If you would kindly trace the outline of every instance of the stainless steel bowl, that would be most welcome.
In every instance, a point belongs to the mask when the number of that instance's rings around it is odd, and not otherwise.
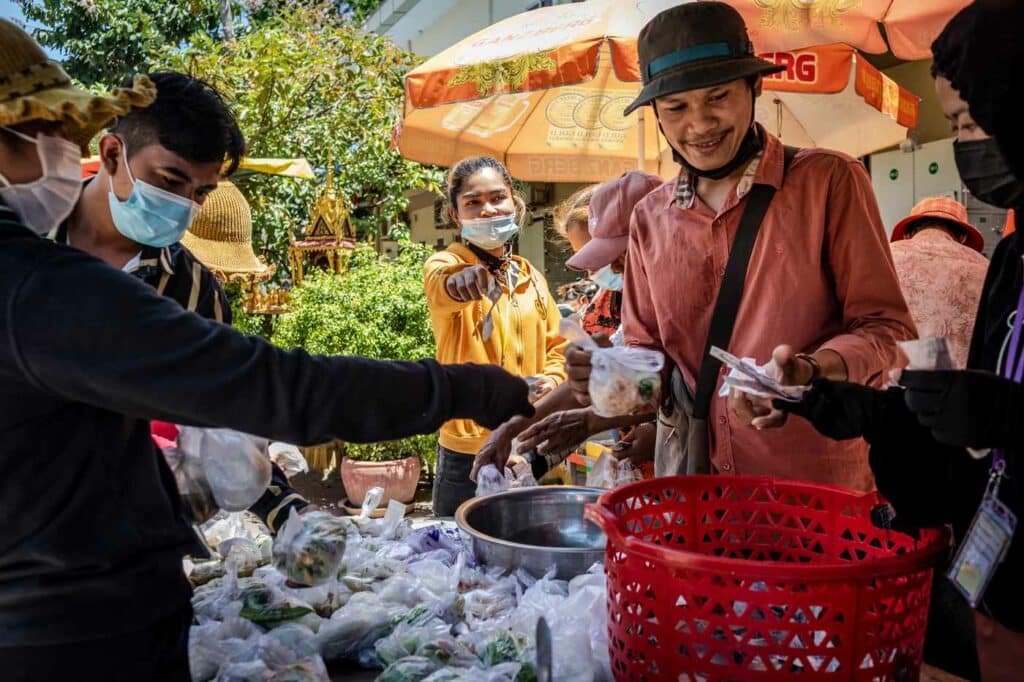
[[[600,489],[564,486],[541,486],[513,490],[468,500],[457,509],[455,520],[460,529],[471,538],[472,548],[478,560],[488,565],[514,569],[522,567],[539,578],[554,567],[559,578],[568,579],[586,572],[595,563],[604,559],[605,535],[598,527],[583,519],[584,506],[597,500],[604,491]]]

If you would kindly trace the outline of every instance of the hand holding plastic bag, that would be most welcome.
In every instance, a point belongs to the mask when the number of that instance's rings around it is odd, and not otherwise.
[[[198,457],[206,483],[218,507],[227,511],[242,511],[253,505],[266,490],[271,480],[272,468],[268,457],[248,435],[226,429],[208,429],[182,426],[179,438],[179,449],[183,451],[187,462],[194,462]]]
[[[589,382],[589,394],[595,413],[603,417],[609,417],[654,412],[658,407],[661,391],[661,371],[664,366],[664,354],[655,350],[627,347],[602,348],[573,320],[565,318],[560,321],[560,333],[564,338],[591,353],[591,372]]]
[[[492,464],[488,464],[481,468],[477,476],[477,483],[476,496],[481,497],[505,491],[509,486],[505,476]]]

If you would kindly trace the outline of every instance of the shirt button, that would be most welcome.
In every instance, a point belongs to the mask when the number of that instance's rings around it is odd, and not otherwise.
[[[727,418],[724,416],[719,416],[718,420],[720,424],[725,425],[727,422]]]
[[[721,467],[721,470],[725,472],[731,471],[732,467],[729,463],[723,463]]]
[[[719,270],[719,275],[724,277],[726,270],[726,268],[725,267],[721,267]]]

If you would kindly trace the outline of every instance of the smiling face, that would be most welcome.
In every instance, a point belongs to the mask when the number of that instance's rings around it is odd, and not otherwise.
[[[715,170],[729,163],[736,155],[750,127],[753,115],[754,93],[746,80],[738,80],[707,88],[668,95],[655,99],[655,110],[663,131],[669,143],[692,167],[705,171]]]
[[[461,225],[461,221],[465,219],[490,218],[499,215],[511,215],[515,213],[515,205],[511,189],[500,172],[493,168],[483,167],[464,180],[456,196],[456,207],[451,216],[455,223]]]

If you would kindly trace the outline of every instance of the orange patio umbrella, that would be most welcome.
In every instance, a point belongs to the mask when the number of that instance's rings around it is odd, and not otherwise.
[[[624,118],[623,110],[641,88],[636,59],[616,66],[612,45],[601,44],[591,75],[581,72],[573,82],[530,89],[531,66],[544,70],[568,66],[557,62],[559,50],[542,57],[532,54],[491,63],[460,66],[450,61],[455,46],[407,75],[405,113],[396,137],[402,156],[419,162],[450,166],[466,156],[488,154],[503,160],[515,177],[529,181],[564,182],[599,182],[642,165],[643,169],[668,177],[678,170],[652,116],[644,116],[643,108]],[[761,56],[786,67],[786,71],[764,79],[765,92],[757,101],[756,118],[788,145],[830,147],[858,156],[900,143],[917,120],[919,100],[873,67],[848,45],[832,45],[803,50],[766,52]]]

